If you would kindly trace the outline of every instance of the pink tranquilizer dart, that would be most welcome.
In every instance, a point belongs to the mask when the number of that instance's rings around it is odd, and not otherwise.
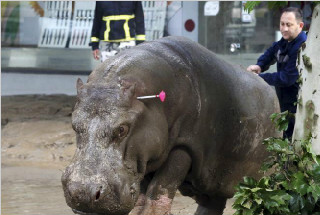
[[[165,102],[164,101],[166,97],[166,95],[164,91],[162,91],[158,94],[160,95],[156,95],[144,96],[137,97],[137,99],[141,99],[156,98],[160,98],[161,102]]]

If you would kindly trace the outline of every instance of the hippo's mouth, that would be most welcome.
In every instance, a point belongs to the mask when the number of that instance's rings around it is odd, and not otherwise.
[[[72,210],[75,214],[82,215],[103,215],[101,214],[93,213],[89,213],[76,210],[77,209],[72,209]]]

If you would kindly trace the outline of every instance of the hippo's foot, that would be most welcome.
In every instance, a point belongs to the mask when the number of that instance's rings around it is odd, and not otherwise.
[[[214,197],[211,199],[197,198],[196,200],[199,205],[194,215],[222,215],[226,204],[226,198],[218,197]]]
[[[211,210],[200,205],[197,208],[197,209],[194,215],[222,215],[223,213],[223,209],[222,211],[212,210]]]
[[[151,199],[147,197],[143,194],[140,194],[139,198],[134,208],[129,214],[130,215],[170,215],[170,212],[172,203],[172,199],[171,199],[166,195],[160,195],[158,199],[154,200]]]

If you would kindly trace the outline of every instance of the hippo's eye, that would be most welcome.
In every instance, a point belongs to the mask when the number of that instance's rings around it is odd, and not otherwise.
[[[119,130],[118,137],[121,138],[126,136],[129,130],[129,127],[126,125],[121,125],[119,128]]]
[[[113,134],[113,138],[114,140],[118,140],[124,137],[128,134],[129,128],[130,127],[126,125],[122,125],[120,126],[114,130]]]

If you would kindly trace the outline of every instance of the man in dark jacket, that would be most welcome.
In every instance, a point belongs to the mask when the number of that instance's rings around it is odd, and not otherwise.
[[[283,112],[287,110],[292,113],[296,113],[296,105],[293,103],[297,102],[297,96],[299,88],[299,84],[296,82],[299,76],[296,63],[298,51],[301,46],[307,39],[307,35],[302,31],[304,24],[302,18],[302,11],[297,8],[290,7],[283,10],[280,20],[280,29],[282,36],[281,40],[273,44],[258,60],[256,65],[251,65],[246,69],[248,71],[257,73],[262,78],[270,85],[275,86],[280,105],[281,111]],[[294,119],[290,119],[287,131],[284,133],[284,137],[291,139],[294,127]],[[260,73],[269,69],[269,66],[277,61],[277,72],[273,73]]]
[[[98,60],[100,55],[102,61],[113,55],[117,54],[120,50],[134,46],[138,43],[145,41],[145,34],[144,17],[142,5],[141,1],[97,1],[96,3],[95,14],[93,24],[91,37],[91,41],[90,45],[92,46],[93,54],[94,59]],[[99,44],[100,46],[100,52],[99,49]]]

